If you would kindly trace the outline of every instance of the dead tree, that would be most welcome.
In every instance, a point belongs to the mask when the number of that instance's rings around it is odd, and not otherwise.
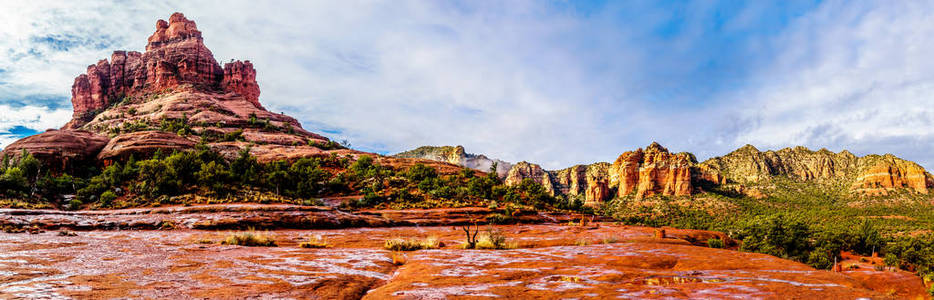
[[[467,240],[466,243],[467,243],[465,248],[470,249],[474,249],[476,246],[477,240],[476,238],[479,231],[479,226],[477,222],[471,217],[470,219],[474,226],[474,229],[471,235],[470,224],[464,225],[462,226],[462,230],[465,232]]]

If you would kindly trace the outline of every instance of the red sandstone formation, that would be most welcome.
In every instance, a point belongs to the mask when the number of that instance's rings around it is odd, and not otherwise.
[[[612,165],[605,163],[580,165],[557,171],[546,171],[537,165],[524,162],[512,167],[506,178],[506,184],[515,185],[527,178],[539,183],[553,195],[582,196],[588,205],[598,204],[616,197],[633,197],[638,199],[653,195],[686,196],[717,186],[723,186],[740,194],[759,199],[768,197],[769,184],[776,175],[798,180],[830,185],[845,184],[856,195],[876,196],[885,195],[894,190],[903,189],[925,194],[934,186],[934,177],[918,164],[889,155],[872,155],[858,157],[846,151],[834,153],[824,149],[813,151],[803,147],[788,148],[777,151],[761,152],[754,147],[748,145],[722,157],[715,157],[699,164],[691,153],[671,153],[656,142],[644,149],[639,149],[621,154]]]
[[[99,153],[97,158],[101,160],[111,160],[121,158],[127,158],[132,154],[146,154],[151,155],[156,151],[161,150],[166,154],[170,154],[176,150],[181,151],[193,148],[197,143],[190,139],[179,136],[173,133],[154,131],[142,131],[117,136],[116,138],[110,140],[107,144]]]
[[[861,158],[859,175],[856,178],[851,187],[855,192],[866,195],[884,195],[893,189],[902,188],[906,188],[922,194],[927,194],[930,188],[934,188],[934,177],[918,164],[908,161],[900,159],[889,154],[884,156],[869,156]]]
[[[553,179],[551,174],[543,169],[538,164],[533,164],[523,161],[512,166],[507,175],[504,181],[506,185],[518,185],[525,179],[530,179],[535,182],[541,184],[549,193],[553,195],[556,193],[552,183]]]
[[[257,107],[262,108],[258,100],[260,92],[259,87],[255,80],[256,72],[251,62],[247,61],[243,62],[239,61],[224,64],[224,75],[221,84],[224,90],[240,94]]]
[[[633,196],[639,198],[654,195],[685,196],[690,195],[702,187],[722,184],[726,182],[723,176],[715,170],[699,166],[691,153],[673,154],[656,142],[644,149],[622,153],[613,164],[600,162],[588,165],[579,165],[556,171],[545,171],[538,165],[522,162],[512,167],[505,180],[506,185],[515,185],[527,178],[539,183],[552,195],[564,195],[583,198],[587,205],[595,205],[617,197]]]
[[[622,197],[634,193],[637,198],[658,194],[680,196],[690,195],[693,191],[692,180],[692,168],[695,163],[693,156],[688,153],[670,154],[668,150],[656,143],[652,143],[645,151],[641,149],[624,153],[616,160],[610,170],[611,181],[615,178],[619,184],[618,195]]]
[[[115,51],[109,61],[104,59],[88,67],[87,73],[77,77],[72,89],[74,113],[74,119],[64,126],[65,130],[44,134],[19,141],[8,151],[26,149],[51,164],[57,164],[59,160],[73,156],[69,143],[85,140],[89,136],[94,136],[95,146],[82,149],[78,156],[99,159],[105,161],[125,158],[133,154],[142,159],[160,149],[166,152],[189,149],[199,140],[206,142],[209,147],[232,159],[243,149],[250,148],[252,154],[262,161],[297,158],[320,155],[327,155],[336,150],[326,151],[320,147],[334,148],[326,137],[304,130],[298,120],[283,114],[266,111],[259,102],[260,91],[256,81],[256,71],[249,61],[233,61],[220,67],[209,49],[204,45],[202,36],[195,23],[180,13],[175,13],[167,21],[159,20],[156,24],[156,30],[149,38],[145,53]],[[41,150],[52,148],[47,141],[61,142],[66,147],[61,151]],[[165,127],[166,120],[182,125],[171,127]]]
[[[189,84],[207,90],[236,93],[241,95],[258,107],[259,88],[255,80],[256,73],[249,61],[228,63],[223,69],[215,60],[212,53],[203,43],[203,39],[194,22],[185,18],[181,13],[174,13],[168,21],[160,20],[156,23],[156,32],[149,38],[145,53],[120,51],[114,51],[110,61],[102,60],[88,67],[87,73],[76,78],[72,88],[72,99],[75,120],[69,123],[65,128],[79,128],[102,110],[130,95],[162,91],[175,88],[183,84]]]
[[[74,162],[90,160],[94,159],[96,155],[108,142],[108,138],[91,132],[79,130],[48,130],[48,131],[19,140],[5,148],[0,156],[17,157],[24,150],[43,161],[50,162],[47,166],[60,170],[65,170]]]

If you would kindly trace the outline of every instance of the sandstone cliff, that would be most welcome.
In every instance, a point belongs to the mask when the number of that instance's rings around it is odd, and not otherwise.
[[[712,158],[702,163],[702,167],[719,172],[730,182],[745,185],[757,185],[768,184],[777,176],[787,177],[794,180],[846,186],[852,193],[860,195],[885,195],[894,190],[902,188],[925,194],[934,184],[934,178],[916,163],[898,158],[890,154],[882,155],[870,155],[859,157],[845,150],[837,153],[824,149],[813,151],[801,146],[774,151],[770,150],[763,152],[750,145],[746,145],[724,156]]]
[[[193,21],[189,20],[181,13],[174,13],[168,21],[160,20],[156,23],[156,32],[149,38],[145,53],[130,51],[115,51],[109,62],[105,59],[89,66],[86,73],[77,77],[72,87],[72,100],[74,111],[74,120],[64,127],[71,129],[82,127],[84,123],[98,113],[129,96],[146,92],[159,92],[185,84],[196,86],[200,90],[216,93],[235,93],[259,108],[259,88],[255,80],[256,73],[249,61],[227,63],[223,68],[216,62],[211,51],[204,45],[202,35]]]
[[[626,152],[619,156],[610,168],[609,175],[610,186],[617,186],[617,196],[622,197],[632,194],[637,198],[654,195],[661,195],[682,196],[691,195],[694,189],[692,182],[693,175],[696,160],[691,153],[682,153],[672,154],[665,148],[656,143],[652,143],[644,150],[640,148],[635,151]]]
[[[512,166],[505,177],[504,182],[506,185],[513,186],[520,184],[523,180],[528,179],[541,184],[549,194],[556,195],[554,185],[554,180],[551,173],[545,170],[538,165],[523,161]]]
[[[494,163],[498,164],[496,171],[501,178],[506,176],[512,165],[510,163],[497,159],[491,159],[484,155],[467,153],[462,145],[456,146],[423,146],[418,148],[393,155],[393,157],[402,158],[409,158],[424,159],[445,162],[485,172],[488,172]]]
[[[586,165],[579,165],[556,171],[545,171],[538,165],[525,162],[521,162],[513,166],[506,176],[506,185],[515,185],[527,178],[539,183],[552,195],[563,195],[582,198],[589,205],[598,204],[616,197],[630,197],[641,198],[654,195],[685,196],[695,193],[700,187],[721,184],[725,180],[716,171],[700,167],[691,153],[672,153],[657,143],[653,143],[646,148],[622,153],[613,164],[602,162]]]

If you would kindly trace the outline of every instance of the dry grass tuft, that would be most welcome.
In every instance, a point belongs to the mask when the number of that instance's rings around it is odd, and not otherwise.
[[[227,245],[235,245],[255,247],[257,246],[264,247],[276,247],[277,245],[273,237],[266,234],[258,234],[251,230],[246,232],[235,233],[227,236],[221,243]]]
[[[506,249],[512,249],[517,248],[517,243],[508,243],[505,235],[499,230],[491,227],[484,232],[479,235],[476,242],[475,249],[495,249],[499,250]]]
[[[429,237],[423,240],[411,239],[395,238],[388,240],[384,243],[384,247],[386,250],[397,251],[412,251],[424,249],[435,249],[439,248],[443,245],[439,242],[437,238],[433,237]]]
[[[320,235],[316,235],[308,240],[299,244],[300,247],[305,248],[326,248],[330,247],[326,239],[325,239]]]

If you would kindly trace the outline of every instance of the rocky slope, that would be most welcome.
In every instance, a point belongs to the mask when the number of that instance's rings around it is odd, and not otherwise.
[[[402,158],[411,158],[424,159],[445,162],[485,172],[488,172],[494,163],[497,164],[497,174],[501,177],[505,176],[511,167],[510,163],[497,159],[491,159],[484,155],[467,153],[462,145],[456,146],[423,146],[418,148],[393,155],[393,157]]]
[[[541,183],[546,190],[553,195],[564,195],[583,198],[586,204],[591,205],[603,202],[616,197],[629,197],[642,198],[653,195],[684,196],[690,195],[699,190],[701,186],[724,183],[723,177],[716,172],[699,166],[694,156],[689,153],[670,153],[667,149],[656,143],[652,143],[648,147],[626,152],[620,155],[612,164],[603,162],[586,165],[579,165],[556,171],[547,171],[535,164],[521,162],[515,165],[508,173],[505,180],[507,185],[516,185],[526,178]]]
[[[856,195],[885,195],[896,189],[906,189],[916,192],[926,194],[930,188],[934,186],[934,177],[918,164],[890,155],[870,155],[859,157],[845,150],[837,153],[824,149],[813,151],[801,146],[773,151],[760,151],[749,144],[721,157],[715,157],[703,162],[701,166],[718,172],[731,182],[746,185],[768,185],[777,175],[797,180],[829,185],[841,185]]]
[[[421,161],[444,173],[455,173],[459,167],[447,163],[422,160],[382,157],[375,154],[346,149],[322,136],[305,130],[297,120],[287,115],[269,112],[259,102],[260,89],[256,80],[256,71],[250,61],[232,61],[221,67],[205,44],[195,22],[176,12],[169,19],[156,21],[155,32],[149,37],[145,52],[115,51],[109,58],[88,66],[86,74],[78,75],[72,87],[73,119],[59,130],[52,130],[17,141],[4,149],[3,154],[14,158],[25,150],[33,154],[53,168],[67,169],[88,164],[101,164],[134,156],[140,159],[158,151],[169,153],[176,150],[191,149],[200,142],[229,158],[236,157],[241,150],[248,149],[261,162],[321,155],[376,156],[381,164],[404,167]]]

